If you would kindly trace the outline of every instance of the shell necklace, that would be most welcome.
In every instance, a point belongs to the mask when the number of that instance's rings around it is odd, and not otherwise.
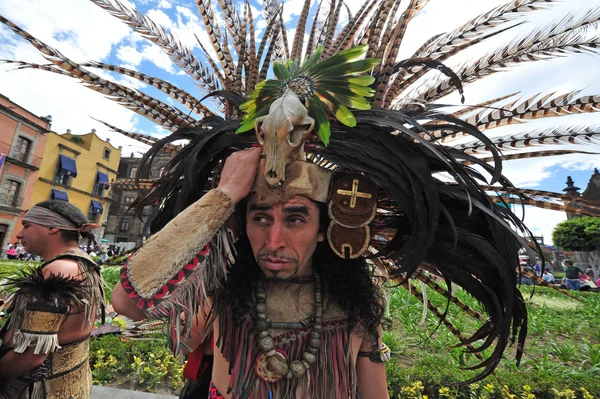
[[[258,281],[256,293],[256,309],[257,319],[255,323],[255,331],[259,334],[258,346],[262,353],[258,357],[255,363],[255,374],[268,384],[274,383],[283,379],[302,378],[310,367],[316,363],[318,351],[321,345],[322,315],[322,290],[320,277],[315,273],[315,291],[313,315],[299,323],[275,323],[268,318],[264,285],[262,280]],[[301,328],[312,322],[307,344],[301,360],[289,360],[287,354],[284,349],[275,346],[275,342],[269,334],[269,328]]]

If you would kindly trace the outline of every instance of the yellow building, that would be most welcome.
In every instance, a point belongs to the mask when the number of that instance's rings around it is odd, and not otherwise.
[[[66,200],[80,209],[91,221],[104,224],[111,199],[109,197],[109,185],[116,177],[121,156],[121,148],[116,148],[107,141],[101,140],[92,128],[92,132],[84,135],[72,135],[69,129],[66,134],[48,133],[46,144],[38,175],[38,180],[35,182],[31,204],[35,204],[49,199]],[[99,244],[104,228],[93,230]]]

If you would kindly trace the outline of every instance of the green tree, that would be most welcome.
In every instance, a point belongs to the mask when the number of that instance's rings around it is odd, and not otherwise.
[[[574,217],[576,218],[559,223],[553,231],[552,236],[554,244],[570,251],[577,251],[588,252],[592,260],[595,276],[598,277],[598,266],[600,259],[600,217]]]

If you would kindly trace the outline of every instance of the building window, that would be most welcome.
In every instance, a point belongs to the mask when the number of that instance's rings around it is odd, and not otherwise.
[[[137,167],[133,167],[130,169],[129,178],[135,178],[136,176],[137,171]]]
[[[128,238],[126,237],[116,237],[116,238],[115,242],[118,243],[124,242],[128,242]]]
[[[0,204],[6,205],[14,207],[19,207],[21,203],[22,198],[20,198],[21,183],[15,180],[7,179],[4,183],[2,190],[0,194]]]
[[[76,163],[75,159],[70,158],[64,155],[59,155],[58,168],[54,180],[57,183],[63,185],[70,185],[71,179],[77,176],[77,172]]]
[[[123,203],[127,204],[131,204],[135,199],[135,197],[129,196],[125,196],[123,200]]]
[[[121,221],[120,228],[120,232],[128,232],[130,227],[130,222],[128,219],[124,219]]]
[[[102,172],[98,171],[97,173],[96,182],[94,186],[93,193],[93,194],[98,196],[102,196],[105,194],[105,190],[108,190],[109,186],[109,184],[108,175]]]
[[[105,147],[104,146],[103,155],[103,159],[108,160],[110,159],[111,150],[109,148]]]
[[[68,202],[69,201],[67,192],[55,189],[52,189],[51,192],[51,199],[54,200],[60,200]]]
[[[95,200],[91,200],[91,201],[88,214],[88,219],[93,222],[97,222],[100,221],[101,216],[104,210],[103,209],[101,202]]]
[[[27,162],[28,157],[32,142],[32,141],[21,136],[19,136],[16,145],[13,150],[12,157],[18,160],[23,162]]]

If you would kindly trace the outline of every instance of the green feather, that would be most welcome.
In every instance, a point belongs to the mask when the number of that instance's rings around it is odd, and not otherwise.
[[[275,62],[273,65],[273,71],[278,81],[283,82],[284,82],[289,79],[290,75],[290,74],[286,66],[279,62]]]
[[[365,55],[369,45],[362,45],[355,47],[351,48],[338,53],[331,57],[319,63],[306,68],[302,68],[304,73],[308,74],[312,74],[314,72],[327,70],[328,68],[342,64],[348,64],[356,60]]]
[[[318,96],[312,96],[308,98],[308,105],[309,115],[315,119],[316,123],[315,122],[316,127],[317,135],[325,145],[329,145],[329,139],[331,134],[330,127],[330,123],[326,113],[324,104],[320,100]]]
[[[350,84],[345,84],[346,82],[342,79],[327,79],[325,80],[319,80],[317,86],[321,90],[325,90],[329,91],[333,93],[338,93],[350,96],[367,97],[371,97],[375,94],[375,90],[369,87],[361,86]]]
[[[356,120],[354,116],[350,110],[340,101],[327,92],[319,93],[320,100],[324,103],[340,122],[349,127],[353,127],[356,126]]]
[[[371,58],[367,59],[355,61],[345,63],[340,63],[331,66],[327,68],[319,68],[315,71],[313,76],[316,78],[324,76],[343,76],[360,73],[368,71],[380,63],[379,59]]]
[[[298,72],[298,73],[303,74],[307,73],[306,71],[311,68],[318,63],[324,48],[323,45],[319,45],[315,50],[311,57],[306,60],[303,64]]]
[[[347,77],[346,80],[351,84],[368,87],[369,86],[376,80],[374,76],[363,75],[365,76],[357,76]]]

